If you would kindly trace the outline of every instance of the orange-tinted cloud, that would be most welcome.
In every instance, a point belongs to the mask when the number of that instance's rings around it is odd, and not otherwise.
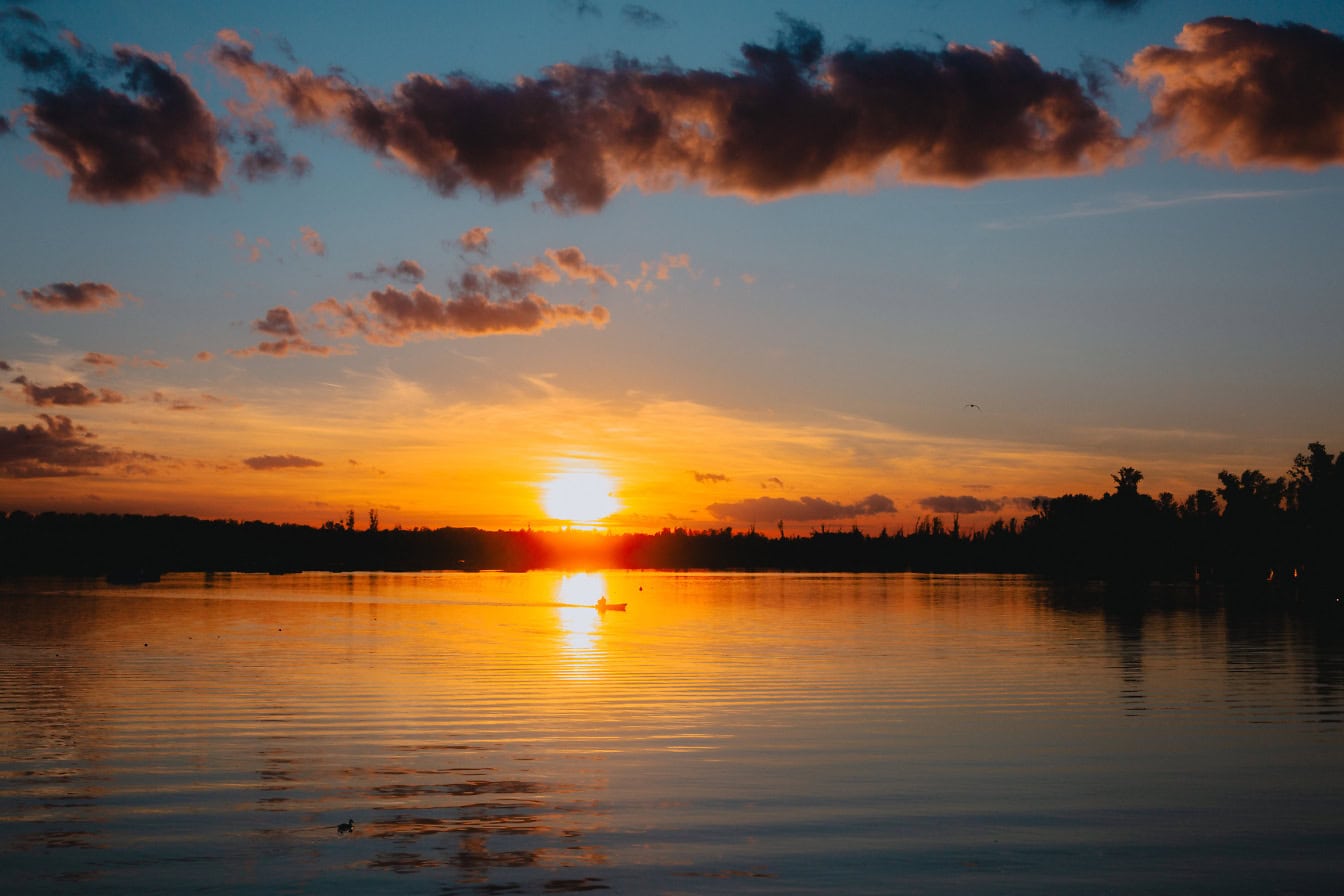
[[[0,427],[0,477],[27,478],[70,476],[96,473],[101,468],[135,459],[153,459],[152,455],[110,449],[97,444],[93,433],[86,428],[75,424],[66,416],[41,414],[39,424],[31,427],[22,424],[12,427]]]
[[[254,470],[267,470],[316,467],[323,466],[322,462],[314,459],[290,454],[286,455],[262,455],[244,459],[243,463]]]
[[[707,509],[715,518],[751,522],[781,520],[796,522],[820,521],[895,512],[896,508],[890,498],[876,493],[852,504],[844,504],[813,497],[794,499],[767,497],[750,498],[735,502],[710,504]]]
[[[292,354],[305,354],[323,356],[332,354],[334,350],[329,346],[312,343],[301,331],[300,324],[291,310],[282,305],[269,309],[264,318],[253,321],[252,329],[263,334],[278,337],[271,341],[263,341],[253,348],[230,350],[230,354],[239,357],[247,357],[259,354],[282,357]]]
[[[124,398],[121,394],[109,389],[102,389],[96,392],[81,383],[73,381],[54,386],[41,386],[28,380],[26,376],[20,376],[11,381],[20,385],[28,401],[35,406],[79,406],[123,402]]]
[[[60,282],[32,290],[22,289],[18,291],[22,298],[39,311],[52,312],[56,311],[85,313],[102,312],[121,307],[123,298],[135,298],[124,294],[108,284],[91,282],[76,283]]]
[[[470,229],[459,236],[457,243],[464,252],[473,252],[484,255],[488,252],[489,235],[494,228],[479,226]]]
[[[546,256],[572,280],[582,279],[590,283],[600,280],[610,286],[615,286],[617,281],[605,268],[589,263],[580,249],[573,246],[561,249],[546,249]]]
[[[326,246],[324,241],[318,232],[313,228],[305,225],[300,227],[300,242],[305,251],[318,256],[325,256],[326,252]]]
[[[405,259],[392,266],[379,263],[372,273],[367,274],[360,272],[356,272],[349,275],[351,280],[373,280],[385,278],[405,283],[412,284],[423,281],[426,275],[422,266],[416,261],[409,259]]]
[[[123,357],[90,351],[82,358],[82,362],[93,367],[112,368],[119,366],[123,359]]]
[[[610,318],[604,306],[595,305],[591,310],[568,304],[555,305],[536,294],[506,287],[513,295],[501,299],[494,295],[500,282],[490,276],[493,272],[470,272],[462,276],[451,296],[442,298],[418,286],[408,293],[391,286],[370,292],[364,299],[343,303],[331,298],[315,305],[313,311],[327,317],[331,325],[340,335],[361,334],[370,344],[399,345],[410,339],[455,336],[478,336],[511,333],[534,333],[564,325],[585,324],[602,328]]]
[[[19,112],[32,137],[70,177],[70,198],[94,202],[141,201],[176,192],[211,194],[220,186],[228,160],[217,121],[186,78],[175,70],[170,59],[132,46],[117,46],[110,55],[97,54],[71,37],[58,43],[48,36],[43,21],[35,15],[7,23],[5,53],[29,75],[50,85],[26,90],[30,100]],[[120,79],[120,89],[103,85],[102,80],[110,75]]]
[[[1267,25],[1248,20],[1218,17],[1186,25],[1176,38],[1177,47],[1149,46],[1134,56],[1127,73],[1141,84],[1154,86],[1151,127],[1170,132],[1177,154],[1242,166],[1272,165],[1311,169],[1344,161],[1344,38],[1303,24]]]
[[[790,19],[773,47],[746,44],[737,72],[652,67],[624,58],[609,69],[562,64],[504,86],[460,76],[411,75],[387,94],[371,92],[337,74],[317,75],[305,67],[293,72],[255,58],[251,44],[223,32],[210,55],[218,67],[241,81],[253,103],[280,106],[300,125],[330,125],[363,148],[396,161],[446,197],[467,185],[498,199],[519,195],[535,179],[552,207],[567,211],[598,209],[630,182],[646,190],[669,190],[682,183],[698,183],[709,191],[766,200],[804,191],[843,189],[888,173],[909,182],[967,184],[990,179],[1069,175],[1100,171],[1123,163],[1130,143],[1074,77],[1043,70],[1037,60],[1016,47],[996,44],[987,50],[955,45],[938,52],[909,49],[873,50],[858,44],[825,56],[819,31]]]

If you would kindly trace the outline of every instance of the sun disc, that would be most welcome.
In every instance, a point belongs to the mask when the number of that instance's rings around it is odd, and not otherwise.
[[[551,478],[543,487],[542,501],[544,509],[551,518],[576,523],[594,523],[620,510],[620,504],[614,496],[615,482],[608,475],[596,470],[575,470],[560,473]]]

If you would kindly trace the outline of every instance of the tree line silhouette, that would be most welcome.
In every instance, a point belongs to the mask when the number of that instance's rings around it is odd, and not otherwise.
[[[1025,519],[996,520],[984,529],[964,530],[955,515],[949,527],[939,516],[922,517],[911,530],[866,534],[858,528],[813,530],[809,535],[769,537],[757,531],[665,529],[656,533],[611,534],[582,531],[487,531],[475,528],[380,528],[377,510],[369,512],[367,529],[356,529],[354,512],[320,527],[173,516],[9,512],[0,516],[0,575],[144,576],[173,571],[289,572],[294,571],[597,568],[826,571],[1030,573],[1062,579],[1149,582],[1269,583],[1333,595],[1344,583],[1344,453],[1332,456],[1321,443],[1312,443],[1285,475],[1272,479],[1259,471],[1221,472],[1217,489],[1201,489],[1179,502],[1169,492],[1154,497],[1139,491],[1144,474],[1129,466],[1113,474],[1114,489],[1098,498],[1079,493],[1036,499]]]

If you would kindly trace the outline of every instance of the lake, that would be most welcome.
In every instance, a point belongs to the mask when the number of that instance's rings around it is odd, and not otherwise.
[[[91,893],[703,894],[1336,893],[1344,889],[1344,641],[1339,610],[1231,602],[1184,588],[1133,592],[1056,588],[1027,577],[987,576],[489,572],[400,574],[174,575],[136,588],[50,579],[0,582],[0,874],[6,894]],[[591,605],[602,596],[629,608],[598,613]]]

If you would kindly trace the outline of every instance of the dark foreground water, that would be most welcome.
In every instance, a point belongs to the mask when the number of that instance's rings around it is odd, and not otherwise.
[[[1187,592],[1059,593],[1029,579],[1006,577],[487,573],[427,574],[181,575],[136,588],[49,581],[0,584],[0,892],[9,893],[771,894],[1018,893],[1344,893],[1344,652],[1338,611],[1261,610]],[[603,594],[629,610],[600,614],[588,606]]]

